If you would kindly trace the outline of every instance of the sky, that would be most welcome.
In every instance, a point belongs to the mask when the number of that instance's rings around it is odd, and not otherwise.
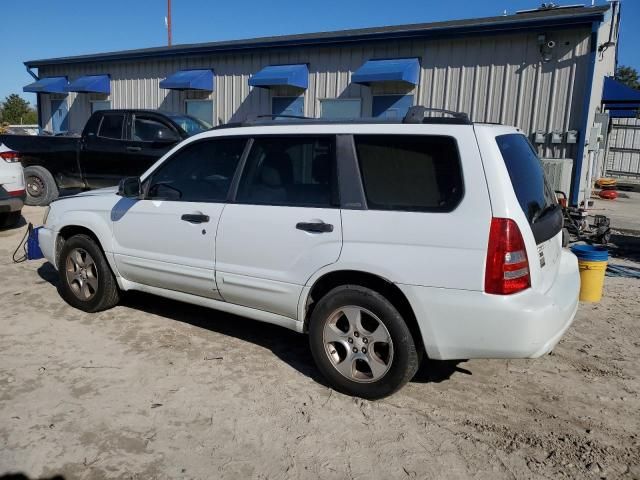
[[[223,1],[205,0],[172,0],[173,44],[192,43],[397,24],[426,22],[499,15],[540,6],[541,0],[275,0],[268,2],[261,0]],[[3,33],[0,40],[0,101],[11,93],[18,93],[34,105],[35,94],[22,94],[22,87],[33,81],[22,63],[28,60],[167,45],[165,22],[167,0],[110,0],[101,2],[82,0],[0,0],[0,21]],[[623,0],[619,63],[640,69],[640,0]],[[591,0],[566,0],[555,3],[564,4],[591,3]],[[605,4],[606,0],[597,0],[596,5]]]

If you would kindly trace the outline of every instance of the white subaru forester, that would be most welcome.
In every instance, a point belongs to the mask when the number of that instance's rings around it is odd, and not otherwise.
[[[380,398],[396,391],[415,375],[423,354],[432,359],[533,358],[551,351],[571,323],[578,307],[579,277],[576,257],[562,247],[562,214],[532,146],[518,128],[470,123],[463,114],[428,116],[429,110],[415,106],[402,122],[290,120],[257,122],[216,128],[181,142],[139,178],[123,179],[118,188],[92,191],[54,201],[38,237],[45,256],[60,272],[60,293],[70,305],[90,313],[116,306],[123,291],[137,290],[204,306],[308,333],[311,351],[320,371],[338,391],[367,398]]]

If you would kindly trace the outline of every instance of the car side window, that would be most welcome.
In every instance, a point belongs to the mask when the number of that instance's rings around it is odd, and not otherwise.
[[[464,193],[463,176],[457,144],[453,137],[436,135],[355,135],[354,139],[366,197],[368,208],[378,210],[394,210],[444,212],[452,211],[459,203]]]
[[[98,131],[98,136],[111,139],[120,140],[123,138],[123,128],[125,115],[121,114],[110,114],[108,115],[104,115],[100,124]]]
[[[246,142],[246,138],[224,138],[202,141],[190,144],[175,153],[154,172],[149,180],[146,198],[156,200],[161,200],[191,202],[222,202],[226,200],[232,180],[244,150]]]
[[[154,119],[136,116],[133,123],[132,139],[135,141],[139,141],[146,142],[179,140],[178,135],[168,126]]]
[[[337,181],[334,142],[333,137],[303,137],[255,137],[240,182],[236,199],[239,203],[327,208],[338,206]]]

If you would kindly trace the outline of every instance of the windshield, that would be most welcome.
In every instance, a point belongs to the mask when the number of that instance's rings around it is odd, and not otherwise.
[[[540,160],[533,147],[525,136],[521,134],[508,134],[495,137],[497,143],[507,168],[518,201],[530,224],[534,223],[540,218],[557,205],[555,195],[549,186]]]
[[[212,128],[213,127],[206,122],[187,115],[170,115],[171,120],[177,124],[181,128],[186,132],[188,136],[192,136]]]

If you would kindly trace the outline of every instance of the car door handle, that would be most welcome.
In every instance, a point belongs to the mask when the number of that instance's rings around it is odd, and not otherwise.
[[[209,222],[210,218],[209,216],[202,214],[184,214],[181,216],[181,220],[191,223],[197,224],[201,223],[205,223]]]
[[[138,152],[142,150],[142,147],[133,146],[129,146],[125,149],[129,152]]]
[[[333,231],[333,225],[322,222],[300,222],[296,224],[296,229],[309,232],[318,233],[325,233]]]

